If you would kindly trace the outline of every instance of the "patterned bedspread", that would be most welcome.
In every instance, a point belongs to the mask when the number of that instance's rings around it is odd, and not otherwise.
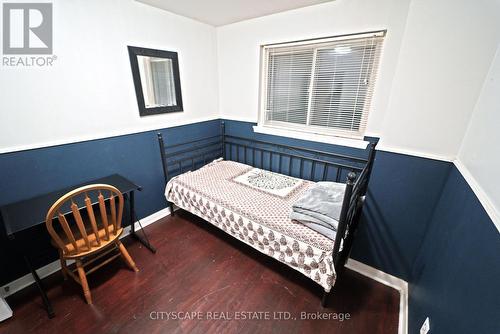
[[[317,282],[328,292],[334,284],[336,275],[332,260],[333,241],[301,224],[288,218],[293,203],[300,197],[301,193],[314,183],[262,170],[243,164],[231,161],[217,160],[193,172],[188,172],[171,179],[166,186],[165,195],[167,199],[183,209],[195,214],[258,250],[284,263]]]

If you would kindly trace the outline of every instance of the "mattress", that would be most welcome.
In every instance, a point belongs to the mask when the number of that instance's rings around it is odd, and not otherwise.
[[[330,291],[335,282],[336,275],[332,259],[333,247],[332,240],[298,222],[288,219],[292,205],[314,182],[299,179],[263,170],[236,162],[219,159],[195,171],[185,173],[171,179],[166,186],[165,197],[177,206],[200,217],[261,252],[285,264],[307,276],[323,287],[326,292]]]

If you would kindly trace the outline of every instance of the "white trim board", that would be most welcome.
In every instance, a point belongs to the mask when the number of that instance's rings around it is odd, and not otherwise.
[[[453,161],[455,166],[464,178],[473,191],[495,226],[500,234],[500,214],[495,207],[492,201],[480,185],[466,166],[458,159]]]
[[[5,148],[0,148],[0,154],[25,151],[35,149],[45,148],[63,145],[103,139],[152,131],[166,129],[174,127],[216,120],[228,120],[252,123],[256,124],[258,120],[251,118],[229,116],[225,115],[220,116],[199,118],[188,121],[180,121],[172,122],[162,127],[157,127],[159,125],[139,127],[135,129],[118,130],[96,135],[88,135],[75,137],[64,140],[60,140],[24,145],[16,146]],[[401,154],[436,160],[449,162],[453,162],[455,158],[448,156],[443,156],[435,154],[388,146],[381,143],[377,145],[377,150]],[[315,141],[309,137],[305,138],[301,138],[289,134],[292,132],[285,134],[278,134],[274,131],[271,135],[283,136],[288,138]],[[328,143],[342,146],[366,148],[366,144],[362,147],[355,146],[339,142],[328,142]],[[369,136],[381,137],[377,134],[365,134]],[[318,140],[320,143],[326,141]],[[367,142],[359,141],[363,144]]]
[[[211,117],[204,117],[186,121],[173,121],[162,127],[159,127],[158,124],[139,127],[132,129],[116,130],[100,134],[78,136],[62,140],[58,140],[39,143],[8,147],[6,148],[0,148],[0,154],[30,150],[35,149],[45,148],[63,145],[83,142],[103,139],[134,134],[165,129],[175,127],[210,121],[219,120],[220,116],[213,116]]]
[[[4,298],[9,296],[29,286],[35,282],[30,272],[29,273],[5,285],[0,288],[0,297]],[[143,228],[151,224],[156,222],[170,214],[170,208],[164,208],[140,220]],[[59,260],[56,260],[36,270],[38,274],[41,279],[42,279],[60,270],[61,269]],[[124,227],[124,231],[120,239],[130,234],[131,226]],[[137,231],[140,227],[139,222],[135,222],[135,227]],[[68,265],[72,263],[72,261],[68,261]]]
[[[447,162],[453,162],[455,158],[454,156],[448,156],[402,148],[386,145],[382,142],[377,145],[376,150],[400,154],[435,160]],[[309,141],[316,141],[308,136],[305,138],[300,137],[293,131],[287,131],[281,134],[276,131],[272,131],[260,130],[265,127],[257,125],[258,123],[257,119],[244,117],[235,116],[221,115],[219,119],[224,120],[252,123],[254,132],[280,136],[293,139],[299,139]],[[359,148],[367,148],[366,141],[358,140],[362,145],[355,144],[353,145],[337,142],[333,142],[318,140],[318,142],[324,142],[336,145]],[[364,136],[381,138],[382,136],[378,133],[371,133],[367,132]]]
[[[401,279],[381,271],[353,259],[349,258],[346,267],[363,275],[385,285],[393,288],[399,291],[400,297],[398,331],[399,334],[408,334],[408,283]]]
[[[258,133],[271,135],[310,141],[324,143],[341,146],[362,149],[366,149],[369,143],[370,142],[358,139],[344,138],[330,135],[326,135],[306,132],[300,131],[294,131],[290,129],[278,128],[279,127],[263,126],[258,125],[253,127],[253,132]]]
[[[222,120],[237,121],[242,122],[253,123],[253,125],[256,125],[258,123],[258,119],[253,117],[238,116],[228,115],[220,115],[220,119]]]
[[[436,154],[417,151],[411,149],[399,148],[385,145],[381,143],[376,146],[376,150],[381,151],[393,153],[406,155],[435,160],[447,162],[452,162],[455,158],[451,156],[447,156]]]

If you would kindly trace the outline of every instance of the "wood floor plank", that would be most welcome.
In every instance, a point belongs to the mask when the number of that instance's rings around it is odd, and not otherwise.
[[[79,287],[72,281],[63,281],[59,272],[44,280],[57,315],[53,320],[47,319],[41,300],[33,286],[9,297],[8,301],[14,312],[14,317],[0,324],[0,333],[55,333],[59,332],[88,333],[311,333],[397,333],[399,310],[399,295],[397,291],[347,269],[340,280],[336,282],[328,310],[320,306],[321,288],[301,274],[245,245],[202,220],[186,212],[181,211],[174,217],[168,217],[146,228],[151,240],[159,252],[154,255],[132,239],[125,238],[124,243],[140,269],[138,273],[131,272],[124,263],[117,261],[88,277],[94,305],[86,305]],[[342,321],[334,320],[301,319],[302,314],[331,316],[349,313],[351,319]],[[168,313],[171,317],[174,311],[200,315],[202,319],[166,319]],[[260,314],[260,319],[249,318]],[[246,314],[247,319],[241,319]]]

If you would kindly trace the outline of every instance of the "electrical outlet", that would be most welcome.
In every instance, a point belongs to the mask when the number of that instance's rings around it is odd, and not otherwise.
[[[420,330],[420,334],[427,334],[429,332],[430,328],[430,322],[429,317],[427,317],[422,326]]]

